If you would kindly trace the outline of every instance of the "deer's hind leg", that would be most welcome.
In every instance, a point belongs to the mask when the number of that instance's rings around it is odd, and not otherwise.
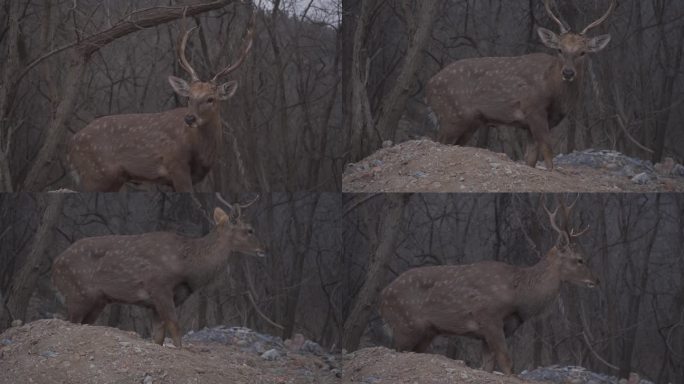
[[[459,119],[457,120],[447,121],[440,129],[440,134],[439,141],[444,144],[464,146],[470,141],[472,137],[479,128],[483,126],[482,122],[476,119]]]
[[[103,300],[100,300],[93,304],[92,308],[91,309],[85,316],[82,322],[82,323],[87,324],[94,324],[98,317],[105,307],[107,303]]]
[[[81,324],[85,323],[90,313],[94,311],[97,304],[96,300],[94,300],[84,296],[79,296],[78,299],[67,299],[66,305],[67,307],[67,317],[69,321],[74,323]]]
[[[155,309],[153,309],[152,322],[152,338],[156,344],[163,345],[165,338],[165,327],[163,322],[160,318],[158,314]]]

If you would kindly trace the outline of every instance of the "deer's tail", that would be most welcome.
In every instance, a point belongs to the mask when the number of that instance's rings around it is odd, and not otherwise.
[[[427,102],[426,103],[426,108],[428,113],[427,115],[429,123],[429,129],[435,131],[439,131],[439,121],[437,115]]]

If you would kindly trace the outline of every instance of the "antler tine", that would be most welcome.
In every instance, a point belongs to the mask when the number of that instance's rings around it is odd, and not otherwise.
[[[240,207],[244,209],[245,209],[254,204],[260,197],[260,196],[258,193],[255,198],[249,202],[244,204],[239,204]]]
[[[579,199],[580,196],[579,193],[576,196],[576,197],[572,203],[568,206],[566,206],[566,212],[571,212],[574,207],[576,203]]]
[[[591,29],[599,25],[605,21],[614,9],[616,5],[616,0],[611,0],[611,2],[610,6],[607,11],[602,17],[588,25],[588,26],[579,34],[584,35]]]
[[[229,203],[222,197],[220,193],[216,192],[215,195],[218,200],[226,206],[228,207],[231,212],[237,212],[237,216],[235,217],[239,217],[240,216],[240,212],[239,205],[236,207]]]
[[[544,200],[541,204],[549,217],[550,223],[553,229],[560,235],[556,243],[560,243],[560,240],[563,239],[567,245],[569,242],[568,232],[561,230],[558,226],[556,222],[556,216],[559,210],[560,206],[559,204],[552,213],[546,206],[545,201],[546,197],[544,195]]]
[[[180,66],[190,75],[193,82],[199,81],[199,77],[188,61],[185,55],[185,51],[187,42],[189,36],[198,26],[192,28],[186,32],[185,28],[185,24],[187,7],[185,7],[183,13],[182,31],[182,35],[181,42],[178,49],[178,57]]]
[[[545,8],[549,16],[559,25],[560,29],[560,33],[563,34],[568,33],[570,29],[560,20],[560,18],[555,15],[554,14],[551,9],[550,0],[544,0],[544,2]]]
[[[574,232],[574,229],[572,229],[569,235],[574,238],[578,237],[582,235],[587,232],[590,228],[589,224],[585,229],[577,233]]]
[[[234,71],[241,66],[246,59],[248,55],[252,48],[253,44],[254,33],[256,21],[256,12],[253,12],[249,22],[248,27],[247,33],[245,37],[246,42],[244,46],[241,54],[237,61],[233,64],[225,68],[216,74],[211,80],[211,82],[215,82],[221,77],[230,73]]]

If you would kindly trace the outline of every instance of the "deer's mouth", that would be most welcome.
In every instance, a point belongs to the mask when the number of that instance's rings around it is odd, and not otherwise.
[[[592,289],[597,287],[598,286],[598,282],[597,281],[589,280],[585,280],[584,282],[587,288],[591,288]]]

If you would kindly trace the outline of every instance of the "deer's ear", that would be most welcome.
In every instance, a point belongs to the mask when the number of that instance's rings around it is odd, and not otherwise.
[[[607,46],[611,39],[611,37],[609,34],[605,34],[588,39],[586,51],[589,52],[597,52],[603,50]]]
[[[220,100],[226,100],[230,98],[236,93],[238,86],[238,85],[237,81],[228,81],[228,82],[221,84],[218,88],[218,96]]]
[[[229,216],[220,208],[216,207],[214,211],[214,219],[217,226],[223,225],[229,221]]]
[[[550,48],[555,49],[559,49],[560,45],[560,41],[558,35],[552,31],[545,28],[539,27],[537,32],[543,44]]]
[[[190,87],[188,83],[184,80],[180,78],[173,76],[169,76],[168,79],[169,83],[177,94],[184,97],[190,97]]]

